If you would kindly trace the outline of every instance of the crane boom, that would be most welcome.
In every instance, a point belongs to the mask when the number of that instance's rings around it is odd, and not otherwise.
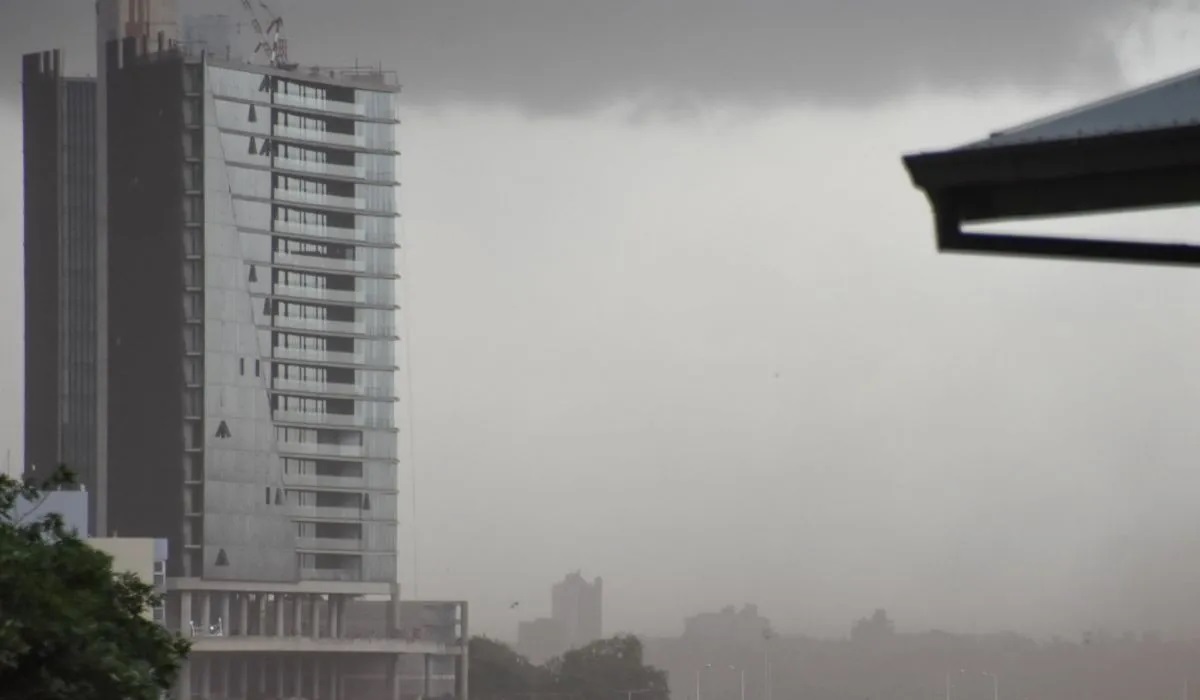
[[[275,15],[263,0],[259,0],[259,4],[269,19],[265,30],[251,1],[252,0],[242,0],[243,7],[250,17],[252,26],[258,38],[258,43],[255,49],[255,53],[263,52],[267,57],[269,64],[275,67],[284,68],[292,67],[288,64],[286,40],[283,35],[283,22],[282,17]]]

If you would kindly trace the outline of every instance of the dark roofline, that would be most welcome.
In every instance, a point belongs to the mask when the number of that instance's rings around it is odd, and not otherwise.
[[[933,209],[938,250],[1122,262],[1200,265],[1200,247],[1191,245],[964,232],[963,224],[1047,216],[1122,211],[1200,203],[1200,126],[1186,126],[1067,139],[990,146],[982,145],[905,156],[902,160],[914,185],[925,192]]]

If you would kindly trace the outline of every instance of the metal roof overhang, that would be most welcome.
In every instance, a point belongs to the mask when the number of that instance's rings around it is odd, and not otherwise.
[[[1059,215],[1111,212],[1200,203],[1200,125],[1185,126],[1092,136],[989,146],[986,142],[952,150],[908,155],[902,158],[914,184],[928,196],[934,212],[938,250],[946,251],[1003,254],[1123,262],[1200,265],[1200,245],[970,232],[962,230],[965,224]]]

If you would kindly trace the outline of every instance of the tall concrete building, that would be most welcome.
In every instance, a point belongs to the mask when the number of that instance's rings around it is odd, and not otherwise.
[[[103,51],[98,83],[94,188],[100,195],[93,231],[97,329],[84,339],[96,348],[94,401],[98,467],[89,479],[101,534],[168,540],[166,624],[193,638],[193,650],[177,690],[178,697],[403,698],[467,695],[467,606],[460,602],[430,604],[428,615],[402,614],[398,571],[400,456],[408,454],[398,362],[401,334],[396,139],[398,82],[386,71],[251,64],[181,44],[167,0],[101,0],[98,13]],[[364,596],[386,600],[382,629],[363,637],[345,623],[347,612]],[[60,82],[57,57],[26,58],[28,70]],[[72,283],[72,271],[56,269],[45,282],[55,293]],[[27,141],[54,149],[53,138],[27,125]],[[43,173],[27,154],[26,173],[51,181],[62,173]],[[211,47],[222,23],[209,23],[199,30]],[[27,92],[27,116],[44,101],[41,93]],[[126,21],[113,40],[113,10]],[[27,374],[27,382],[38,388],[41,375]]]
[[[552,610],[551,617],[561,626],[564,642],[568,649],[580,648],[603,637],[602,613],[603,583],[599,577],[589,584],[578,571],[565,576],[564,580],[552,586]]]
[[[86,487],[94,489],[96,478],[97,425],[96,420],[96,265],[95,193],[97,172],[95,139],[96,83],[93,79],[67,77],[61,51],[48,51],[24,56],[22,64],[24,162],[25,378],[25,440],[26,473],[47,473],[63,462],[70,464]]]

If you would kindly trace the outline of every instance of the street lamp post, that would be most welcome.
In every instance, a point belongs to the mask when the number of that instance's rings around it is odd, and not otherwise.
[[[951,695],[951,690],[952,686],[951,682],[952,672],[947,672],[945,678],[945,696],[946,700],[952,700]],[[964,674],[967,672],[961,669],[957,672],[960,674]]]
[[[696,671],[695,686],[695,696],[696,700],[701,700],[701,673],[705,670],[709,669],[713,666],[710,664],[705,664],[704,667]]]
[[[746,700],[745,689],[745,669],[737,666],[731,665],[729,669],[739,671],[740,677],[740,696],[741,700]]]
[[[999,700],[998,689],[998,675],[996,674],[985,671],[981,673],[986,677],[990,677],[993,682],[993,700]]]

